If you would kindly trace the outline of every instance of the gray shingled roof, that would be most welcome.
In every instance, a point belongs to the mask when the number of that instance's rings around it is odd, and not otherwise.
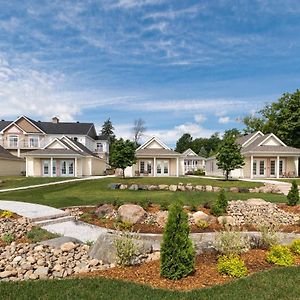
[[[66,135],[70,134],[75,135],[73,134],[83,135],[87,135],[95,139],[97,135],[95,129],[94,124],[92,123],[69,122],[58,122],[60,123],[46,122],[36,121],[26,117],[29,120],[44,132],[47,134],[61,134]],[[2,130],[6,127],[11,123],[14,121],[0,121],[0,130]]]
[[[166,156],[181,156],[181,154],[172,150],[164,149],[152,148],[149,148],[145,149],[141,149],[136,151],[136,155],[137,157],[146,156]]]
[[[242,136],[238,138],[237,137],[236,143],[241,145],[243,144],[256,134],[258,132],[253,132],[253,133]]]
[[[22,160],[22,159],[14,155],[13,155],[7,150],[1,146],[0,147],[0,158],[4,159],[15,160]]]
[[[300,155],[300,149],[295,148],[291,147],[279,146],[257,146],[253,147],[247,147],[244,149],[242,149],[242,154],[249,153],[257,152],[262,153],[272,153],[277,154],[275,153],[281,154],[279,153],[290,154],[295,154]]]

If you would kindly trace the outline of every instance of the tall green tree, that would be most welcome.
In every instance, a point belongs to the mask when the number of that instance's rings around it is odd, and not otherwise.
[[[182,135],[177,142],[176,145],[175,151],[182,153],[188,149],[191,148],[192,144],[192,141],[193,139],[191,135],[192,134],[186,133]]]
[[[194,272],[195,268],[195,250],[192,242],[189,236],[190,231],[187,214],[184,212],[182,206],[176,202],[170,208],[168,219],[164,230],[163,239],[161,246],[161,253],[160,260],[161,264],[160,268],[161,276],[174,280],[177,280],[187,276]]]
[[[243,155],[241,153],[241,145],[237,144],[236,141],[237,136],[236,135],[236,131],[234,130],[229,130],[225,132],[223,139],[216,157],[218,167],[224,171],[225,175],[225,179],[228,180],[229,175],[230,171],[234,170],[235,169],[240,168],[245,164]]]
[[[106,137],[110,145],[112,145],[114,142],[116,138],[114,132],[114,127],[109,117],[102,125],[101,134]]]
[[[300,90],[297,90],[293,93],[286,93],[277,101],[267,105],[260,111],[259,111],[257,116],[249,116],[243,119],[246,126],[245,131],[247,133],[259,130],[263,131],[265,133],[273,133],[279,137],[285,143],[290,146],[300,148]]]
[[[198,154],[199,156],[204,157],[206,158],[208,155],[208,153],[206,149],[204,149],[206,148],[202,146]]]
[[[115,141],[112,148],[110,155],[110,165],[115,168],[119,168],[122,169],[123,173],[123,177],[125,177],[125,171],[126,167],[132,166],[136,161],[135,152],[135,143],[129,140],[123,140],[121,137],[120,139]]]

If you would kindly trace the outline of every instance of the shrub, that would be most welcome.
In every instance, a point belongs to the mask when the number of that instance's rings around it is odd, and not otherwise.
[[[14,215],[13,214],[11,211],[5,210],[1,212],[1,218],[10,218]]]
[[[259,241],[259,245],[258,246],[263,249],[268,249],[273,246],[278,244],[278,236],[277,234],[278,226],[273,224],[274,225],[269,224],[267,225],[261,225],[259,228],[260,233],[261,231],[261,237]]]
[[[205,176],[205,171],[203,169],[199,169],[195,171],[193,171],[191,175],[200,176]]]
[[[212,206],[211,211],[212,214],[216,216],[219,216],[226,212],[228,204],[228,202],[225,193],[224,189],[221,189],[218,195],[218,197],[216,203]]]
[[[287,204],[291,206],[295,206],[299,200],[299,192],[298,188],[297,183],[294,179],[292,182],[292,186],[287,196]]]
[[[88,222],[92,221],[92,217],[90,213],[83,213],[80,217],[83,221]]]
[[[199,219],[196,223],[196,226],[201,229],[204,229],[208,227],[210,225],[205,221],[200,219],[200,221]]]
[[[116,249],[116,260],[117,264],[124,266],[128,266],[133,265],[137,263],[136,259],[137,259],[139,253],[138,248],[131,233],[129,232],[122,232],[119,237],[115,239],[114,244],[114,245]]]
[[[217,268],[219,273],[223,275],[227,275],[233,277],[241,277],[246,276],[248,271],[246,267],[244,262],[239,256],[231,254],[230,256],[223,255],[218,258]]]
[[[165,201],[161,202],[160,206],[160,210],[165,211],[169,209],[169,203]]]
[[[7,244],[11,244],[15,239],[15,236],[11,233],[7,233],[2,236],[2,240]]]
[[[228,231],[223,231],[216,233],[216,236],[214,244],[215,249],[220,253],[224,255],[237,255],[247,251],[251,248],[250,241],[248,237],[243,235],[239,232],[237,232],[226,230]]]
[[[274,245],[276,246],[272,246],[268,254],[267,255],[267,262],[281,266],[289,266],[293,264],[294,262],[294,257],[290,249],[286,246],[278,245]]]
[[[294,240],[291,246],[291,249],[294,254],[299,255],[300,255],[300,240],[298,239],[296,240]]]
[[[161,276],[174,280],[177,280],[187,276],[194,272],[195,268],[195,250],[192,242],[189,236],[190,231],[187,214],[183,210],[182,206],[177,202],[171,206],[168,217],[163,236],[163,241],[161,245],[161,253],[160,260],[161,264],[160,269]]]
[[[132,229],[133,225],[131,222],[125,221],[117,220],[114,225],[117,230],[118,230],[125,231],[123,230],[127,231]]]

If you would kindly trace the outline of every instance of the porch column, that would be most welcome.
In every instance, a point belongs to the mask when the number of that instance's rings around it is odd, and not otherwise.
[[[253,179],[253,155],[251,155],[250,160],[250,179]]]
[[[74,170],[75,176],[76,178],[77,176],[77,171],[78,167],[77,164],[78,166],[77,158],[75,158]]]
[[[280,157],[278,156],[277,155],[276,164],[276,178],[279,178],[280,177],[279,166]]]
[[[299,161],[299,157],[295,157],[294,159],[295,173],[295,177],[298,177],[299,176],[298,171]]]
[[[53,177],[53,157],[51,157],[50,160],[50,177]]]
[[[156,174],[156,157],[154,157],[153,171],[153,175],[155,178]]]
[[[176,176],[179,177],[179,159],[177,156],[176,161]]]
[[[26,156],[25,161],[25,170],[26,174],[25,174],[27,178],[28,176],[28,159]]]

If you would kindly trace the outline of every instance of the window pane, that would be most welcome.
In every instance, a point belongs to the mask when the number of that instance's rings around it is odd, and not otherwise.
[[[260,166],[259,164],[260,168],[260,173],[258,174],[263,175],[264,175],[264,170],[265,162],[264,161],[260,161]]]
[[[275,175],[275,162],[273,159],[270,163],[270,175]]]
[[[140,163],[140,173],[144,173],[145,169],[145,163],[146,162],[142,161]]]
[[[253,163],[253,175],[256,175],[257,174],[256,169],[257,171],[257,163],[255,160]]]

